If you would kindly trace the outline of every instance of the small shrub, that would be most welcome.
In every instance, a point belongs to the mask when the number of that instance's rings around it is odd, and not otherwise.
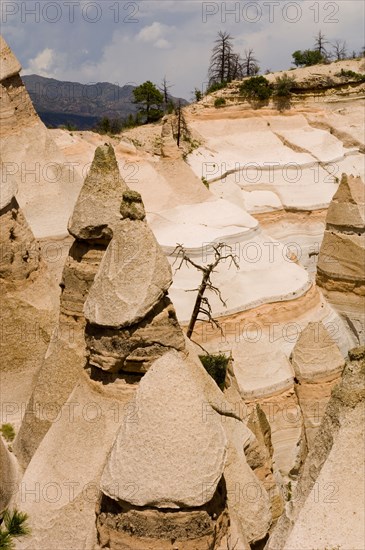
[[[211,84],[207,89],[205,94],[209,94],[222,89],[226,87],[228,82],[224,81],[223,82],[219,82]]]
[[[324,63],[325,59],[321,53],[317,50],[307,50],[309,49],[303,51],[299,50],[295,51],[292,55],[294,61],[292,62],[297,66],[312,66],[318,64]]]
[[[221,390],[223,391],[225,383],[226,375],[229,359],[224,354],[220,354],[214,355],[209,354],[207,355],[200,355],[199,357],[205,369],[208,373],[215,381]]]
[[[0,429],[0,430],[5,440],[9,442],[13,441],[15,437],[15,432],[13,426],[9,423],[5,423],[4,425],[3,423]]]
[[[272,86],[266,78],[262,76],[252,77],[245,81],[240,87],[240,92],[243,97],[249,101],[266,101],[272,96],[273,90]]]
[[[2,515],[2,522],[0,526],[0,549],[5,550],[15,550],[15,543],[13,539],[28,535],[30,533],[30,529],[26,522],[27,522],[28,516],[26,513],[22,513],[15,509],[11,513],[7,508]]]
[[[194,91],[195,101],[198,102],[202,99],[203,95],[201,90],[197,88],[195,88]]]
[[[217,109],[218,108],[226,104],[226,102],[225,98],[221,97],[220,97],[215,100],[214,105]]]
[[[276,78],[274,86],[274,94],[279,97],[290,97],[293,89],[295,85],[296,81],[294,77],[290,77],[285,72],[284,75]]]
[[[337,73],[335,73],[335,76],[340,77],[351,79],[360,82],[364,82],[365,80],[365,74],[357,73],[351,70],[347,70],[341,69],[341,71]]]

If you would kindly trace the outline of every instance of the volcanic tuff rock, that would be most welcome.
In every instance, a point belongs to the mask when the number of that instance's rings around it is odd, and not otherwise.
[[[0,469],[1,473],[0,484],[0,514],[7,507],[14,493],[17,482],[17,469],[16,462],[13,456],[9,451],[1,436],[0,437]]]
[[[112,145],[107,145],[97,148],[95,154],[91,169],[85,180],[84,184],[79,195],[72,215],[69,221],[68,226],[69,233],[77,239],[87,240],[100,239],[105,239],[108,241],[113,237],[113,229],[120,218],[119,208],[123,197],[123,192],[128,189],[120,174]]]
[[[85,316],[90,323],[100,325],[115,327],[123,327],[135,324],[143,319],[161,299],[173,281],[170,267],[153,234],[145,222],[138,220],[124,219],[115,229],[113,239],[101,263],[100,268],[85,304]]]
[[[326,228],[319,256],[317,274],[317,284],[322,287],[325,296],[344,318],[359,342],[363,342],[365,335],[365,215],[365,187],[360,178],[343,174],[340,185],[329,207],[326,222]]]
[[[181,158],[182,154],[178,147],[173,135],[173,129],[171,119],[170,117],[165,117],[162,128],[161,133],[161,153],[162,157],[172,159],[177,159]]]
[[[62,275],[59,322],[55,330],[39,373],[14,447],[19,460],[23,466],[27,465],[52,423],[52,418],[41,413],[51,403],[55,411],[60,411],[73,389],[85,365],[86,351],[84,334],[85,320],[83,313],[84,303],[110,239],[119,213],[120,202],[125,185],[121,179],[112,146],[105,145],[96,149],[95,158],[75,207],[75,211],[69,224],[77,237],[70,250]],[[87,201],[92,202],[94,210],[92,217],[86,205]],[[93,190],[98,198],[92,201]]]
[[[343,372],[341,382],[334,388],[320,427],[305,463],[292,499],[285,513],[280,519],[267,545],[267,550],[300,550],[304,548],[338,547],[343,548],[362,548],[364,538],[364,484],[363,447],[365,422],[364,415],[365,392],[364,387],[365,365],[365,348],[363,347],[349,352],[349,359]]]
[[[204,416],[202,408],[202,397],[187,365],[177,352],[171,351],[156,361],[142,379],[135,397],[135,421],[128,422],[122,428],[117,438],[102,477],[102,490],[114,499],[128,501],[137,506],[154,506],[158,508],[181,508],[201,506],[211,500],[222,475],[226,456],[226,438],[218,413],[208,406]],[[130,488],[131,483],[136,486],[135,494],[131,495]]]
[[[253,438],[244,445],[244,450],[248,464],[262,483],[268,493],[270,499],[272,519],[275,521],[280,517],[283,511],[283,499],[276,480],[274,476],[273,451],[273,447],[271,439],[271,431],[270,424],[264,412],[258,403],[255,408],[252,410],[248,419],[247,427],[251,430],[255,437]]]
[[[185,346],[183,334],[176,318],[175,310],[166,293],[172,281],[171,269],[168,262],[146,222],[143,202],[138,192],[127,190],[123,194],[120,210],[120,220],[113,228],[113,237],[104,256],[84,306],[84,313],[88,322],[85,333],[89,356],[88,363],[91,375],[105,380],[109,379],[102,371],[114,373],[114,377],[121,373],[144,374],[156,359],[171,349],[184,350]]]
[[[0,37],[0,122],[0,137],[2,160],[7,177],[12,176],[18,188],[16,197],[36,238],[47,237],[51,235],[65,235],[67,223],[82,182],[75,168],[69,164],[54,142],[49,132],[38,117],[19,75],[21,66],[2,37]]]
[[[1,35],[0,36],[0,81],[4,80],[18,74],[21,70],[21,66],[19,62]]]
[[[0,196],[0,278],[5,278],[11,280],[23,280],[28,278],[31,273],[39,267],[40,256],[39,249],[32,232],[23,214],[15,197],[17,190],[17,184],[13,175],[9,174],[0,157],[0,175],[1,179]],[[0,48],[4,45],[0,43]]]
[[[295,389],[303,416],[308,449],[312,445],[321,422],[328,402],[330,398],[332,388],[338,383],[345,365],[345,361],[337,345],[322,322],[310,322],[301,334],[295,345],[291,356],[291,360],[296,376],[296,382]]]
[[[341,373],[345,364],[345,361],[337,345],[321,321],[319,322],[310,322],[307,326],[301,333],[294,347],[291,357],[291,361],[295,371],[296,377],[300,382],[310,382],[314,383],[317,379],[330,379],[338,377]]]
[[[14,196],[5,207],[0,210],[0,278],[8,279],[13,281],[26,280],[30,274],[38,269],[40,261],[40,256],[39,247],[18,203]]]

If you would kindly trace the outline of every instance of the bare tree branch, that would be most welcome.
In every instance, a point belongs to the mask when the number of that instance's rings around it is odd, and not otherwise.
[[[191,317],[189,323],[186,337],[191,338],[197,320],[208,320],[209,323],[219,328],[221,328],[217,320],[213,318],[212,309],[209,300],[204,294],[207,289],[216,294],[219,298],[224,307],[228,307],[223,299],[220,289],[214,285],[211,279],[211,275],[215,272],[215,268],[222,262],[226,260],[230,260],[229,268],[234,264],[237,269],[239,268],[238,259],[232,252],[223,254],[224,249],[232,250],[232,248],[224,243],[212,244],[212,249],[214,253],[214,261],[206,265],[200,265],[193,261],[187,254],[185,249],[182,244],[177,244],[172,254],[176,256],[173,265],[179,261],[178,267],[176,268],[175,272],[181,268],[183,264],[191,265],[202,273],[202,280],[198,288],[193,290],[198,292]],[[207,319],[201,319],[198,315],[203,314]]]

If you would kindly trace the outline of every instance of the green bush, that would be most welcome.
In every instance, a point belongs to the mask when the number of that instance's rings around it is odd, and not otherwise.
[[[226,375],[229,359],[224,354],[220,354],[214,355],[209,354],[207,355],[200,355],[199,357],[205,369],[208,373],[215,381],[221,390],[223,390],[225,383]]]
[[[30,533],[30,529],[26,522],[28,518],[28,515],[19,511],[15,509],[11,512],[6,509],[2,515],[2,522],[0,526],[0,550],[15,550],[15,543],[13,539],[28,535]]]
[[[214,105],[217,109],[218,108],[226,104],[226,102],[225,98],[221,97],[220,97],[215,100]]]
[[[207,89],[205,94],[209,94],[222,89],[226,87],[227,85],[227,81],[222,81],[224,82],[219,82],[211,84]]]
[[[4,423],[6,424],[2,424],[0,430],[5,440],[9,442],[13,441],[13,440],[15,437],[15,432],[13,426],[9,423]]]
[[[351,70],[347,70],[341,69],[341,71],[337,73],[335,73],[335,76],[340,77],[351,79],[356,81],[363,82],[365,81],[365,74],[357,73]]]
[[[195,101],[198,102],[202,99],[203,95],[201,90],[197,88],[195,88],[194,91]]]
[[[273,87],[265,77],[261,76],[252,77],[247,80],[241,85],[239,89],[242,96],[249,101],[264,101],[269,99],[272,95],[273,91]]]
[[[322,55],[318,50],[308,50],[310,49],[302,51],[300,50],[295,51],[292,55],[293,59],[294,59],[293,63],[297,66],[310,66],[326,62],[325,59]]]
[[[290,97],[296,82],[295,78],[287,75],[285,72],[284,75],[276,78],[274,86],[274,95],[281,97]]]

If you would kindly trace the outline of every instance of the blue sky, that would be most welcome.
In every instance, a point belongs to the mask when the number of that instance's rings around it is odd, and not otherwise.
[[[253,48],[263,72],[267,69],[274,70],[289,69],[292,51],[313,47],[315,33],[320,29],[330,41],[337,39],[346,40],[349,52],[358,51],[364,46],[364,2],[360,0],[295,0],[252,0],[225,2],[186,0],[134,0],[130,1],[108,0],[69,0],[39,1],[1,0],[1,23],[2,33],[22,64],[24,74],[35,73],[54,78],[89,83],[108,81],[122,85],[128,83],[138,84],[148,79],[159,84],[165,75],[174,86],[170,91],[174,95],[190,99],[192,89],[204,87],[213,42],[219,30],[225,30],[233,34],[236,51],[243,53],[246,48]]]

